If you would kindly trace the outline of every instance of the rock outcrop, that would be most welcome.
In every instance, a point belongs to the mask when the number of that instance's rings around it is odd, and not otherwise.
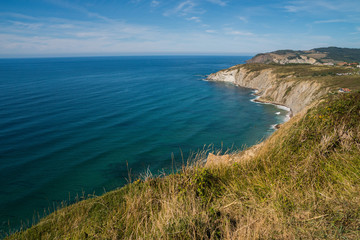
[[[324,88],[320,84],[315,81],[308,80],[296,81],[298,80],[284,79],[280,80],[276,75],[271,68],[257,71],[251,71],[246,68],[245,65],[238,65],[231,68],[219,71],[208,76],[209,81],[229,82],[239,86],[258,90],[257,95],[259,96],[257,100],[285,106],[291,109],[292,113],[295,114],[299,112],[311,103],[313,100],[318,99],[328,91],[328,89]]]
[[[249,161],[254,157],[257,152],[264,144],[264,142],[255,145],[245,150],[238,153],[233,153],[221,155],[219,154],[216,155],[212,153],[209,153],[207,158],[206,160],[205,167],[209,168],[218,167],[221,165],[229,165],[238,162],[244,162]]]
[[[286,64],[319,64],[319,63],[315,58],[304,55],[301,55],[295,52],[290,52],[286,54],[267,53],[263,54],[259,54],[246,62],[249,63],[267,63]]]

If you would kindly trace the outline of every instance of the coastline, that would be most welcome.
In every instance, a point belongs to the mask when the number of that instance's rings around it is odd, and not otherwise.
[[[293,116],[293,112],[291,108],[283,104],[281,104],[269,101],[263,100],[262,100],[260,95],[258,94],[259,92],[259,90],[255,88],[246,87],[238,84],[234,82],[222,81],[212,80],[214,79],[209,78],[211,75],[212,74],[208,75],[207,76],[203,81],[214,82],[224,82],[232,84],[237,87],[246,88],[246,89],[250,89],[254,92],[251,95],[255,96],[255,98],[250,100],[250,101],[255,103],[264,104],[273,105],[280,109],[284,110],[288,112],[285,117],[284,121],[283,121],[280,123],[275,124],[271,125],[273,129],[277,130],[278,128],[279,130],[280,126],[290,120]]]
[[[282,123],[275,124],[271,126],[276,130],[280,128],[282,124],[283,124],[289,121],[293,115],[291,108],[287,107],[287,106],[274,103],[266,101],[259,100],[255,98],[255,99],[252,100],[253,102],[261,104],[266,104],[273,105],[280,109],[284,110],[288,112],[285,117]]]
[[[290,120],[293,116],[293,112],[291,108],[287,106],[282,104],[276,103],[269,101],[261,100],[261,96],[257,94],[259,91],[258,89],[254,89],[253,96],[257,96],[254,99],[250,100],[250,101],[261,104],[266,104],[273,105],[280,109],[284,110],[288,112],[284,120],[281,124],[276,124],[275,126],[276,129],[278,129],[277,125],[278,126]]]
[[[291,112],[288,117],[294,116],[310,105],[313,100],[318,99],[329,91],[329,87],[324,87],[322,83],[312,80],[311,77],[298,81],[296,77],[289,79],[287,75],[292,76],[290,70],[300,70],[298,69],[290,69],[286,68],[283,75],[279,76],[277,72],[281,67],[274,66],[274,67],[269,66],[257,68],[249,64],[242,64],[210,74],[207,79],[208,81],[223,82],[227,82],[242,87],[259,90],[254,95],[260,96],[253,101],[271,104],[278,106],[289,108]],[[286,77],[280,77],[284,75]]]

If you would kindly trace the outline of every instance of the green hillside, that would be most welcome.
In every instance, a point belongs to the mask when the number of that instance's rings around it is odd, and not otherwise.
[[[82,201],[53,213],[31,228],[8,237],[8,239],[360,239],[360,93],[329,95],[316,106],[308,110],[306,114],[297,115],[275,132],[250,159],[244,160],[238,152],[231,155],[233,163],[204,168],[201,160],[206,156],[199,153],[195,158],[199,164],[185,167],[178,173],[163,177],[149,178],[135,181],[118,190],[110,192],[102,196]]]
[[[355,62],[360,62],[360,49],[347,48],[330,47],[326,48],[318,48],[312,49],[318,52],[325,53],[327,53],[327,57],[328,59],[332,59],[336,61]]]
[[[261,53],[257,55],[251,59],[246,62],[249,63],[277,63],[281,60],[285,64],[292,61],[297,59],[305,61],[305,59],[314,59],[315,63],[310,60],[306,63],[315,64],[331,63],[346,62],[355,62],[360,63],[360,49],[350,48],[327,47],[325,48],[317,48],[305,51],[297,50],[299,51],[289,50],[278,50],[273,52],[267,53]]]

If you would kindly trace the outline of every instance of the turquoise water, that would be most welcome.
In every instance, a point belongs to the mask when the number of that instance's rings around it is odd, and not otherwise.
[[[228,84],[203,81],[205,75],[243,62],[250,57],[174,56],[161,56],[157,57],[112,57],[33,59],[0,59],[0,229],[7,232],[9,223],[12,228],[18,228],[21,221],[31,221],[34,215],[40,214],[62,201],[72,199],[81,192],[100,194],[125,184],[129,168],[135,177],[149,167],[154,174],[163,169],[170,170],[172,165],[171,156],[173,152],[176,163],[181,164],[180,149],[186,157],[190,151],[195,151],[209,145],[240,148],[244,145],[252,145],[273,132],[272,125],[283,121],[286,112],[271,105],[265,105],[252,102],[252,90],[241,88]]]

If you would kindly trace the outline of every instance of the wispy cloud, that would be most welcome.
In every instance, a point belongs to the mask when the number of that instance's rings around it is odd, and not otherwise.
[[[0,28],[2,29],[2,33],[19,37],[13,39],[24,38],[34,39],[36,37],[41,36],[41,39],[45,40],[61,38],[63,39],[82,40],[86,39],[95,41],[106,40],[112,42],[121,39],[131,39],[135,41],[152,41],[157,39],[156,34],[160,31],[156,27],[131,24],[113,20],[109,22],[96,22],[76,21],[65,19],[43,18],[35,18],[31,21],[10,20],[5,23],[0,23]],[[10,45],[11,39],[8,39],[7,45]]]
[[[160,3],[160,1],[153,0],[151,3],[151,7],[157,7]]]
[[[310,12],[312,13],[317,12],[319,13],[328,11],[345,12],[355,11],[358,12],[360,11],[360,5],[358,1],[350,0],[318,0],[306,1],[302,0],[304,1],[291,1],[287,2],[283,8],[287,11],[290,12],[294,13],[301,12]]]
[[[199,8],[197,2],[196,2],[193,0],[187,0],[180,3],[174,8],[165,11],[163,15],[166,16],[176,15],[185,16],[189,14],[202,14],[206,12],[204,9]]]
[[[0,12],[0,16],[3,17],[7,17],[21,19],[33,20],[37,18],[30,16],[22,14],[10,12]]]
[[[9,20],[8,23],[13,25],[15,28],[26,29],[32,30],[36,30],[42,27],[44,25],[41,23],[30,23],[26,22],[16,21]]]
[[[193,17],[186,18],[186,20],[190,21],[194,21],[200,23],[201,21],[202,20],[198,17],[193,16]]]
[[[226,6],[227,4],[227,2],[222,0],[206,0],[209,2],[216,4],[220,6]]]
[[[304,8],[299,6],[291,5],[286,5],[288,6],[284,6],[284,9],[288,12],[294,13],[298,12],[302,10],[304,10]]]
[[[213,33],[211,34],[216,33],[218,32],[215,30],[209,29],[204,32],[209,33]]]
[[[44,5],[44,9],[29,9],[25,11],[18,11],[16,4],[11,8],[0,14],[0,55],[15,53],[58,53],[65,52],[71,54],[100,52],[106,54],[133,51],[139,52],[160,51],[180,51],[206,52],[215,50],[226,52],[235,49],[242,51],[255,51],[275,50],[279,48],[288,48],[303,49],[333,45],[353,47],[358,46],[360,31],[360,5],[357,0],[298,0],[264,1],[206,0],[126,0],[122,1],[48,0],[40,0],[51,4]],[[335,33],[331,23],[348,23],[342,28],[337,28]],[[55,11],[54,17],[48,17],[50,11]],[[220,9],[223,14],[218,14]]]
[[[253,36],[256,35],[250,32],[244,31],[234,30],[230,28],[225,28],[227,29],[224,29],[226,34],[229,35],[245,36]]]
[[[328,20],[323,20],[315,21],[314,23],[318,24],[329,23],[342,23],[347,22],[346,20],[342,19],[332,19]]]
[[[65,8],[79,12],[84,14],[90,17],[96,18],[107,21],[109,21],[111,20],[107,17],[102,15],[95,12],[90,11],[86,8],[73,3],[68,2],[64,0],[44,0],[52,4]]]
[[[319,8],[321,7],[322,10],[333,9],[333,6],[329,3],[325,3],[321,0],[315,0],[310,2],[308,1],[291,1],[287,3],[288,4],[284,6],[284,8],[286,11],[294,13],[304,11],[315,11]]]
[[[240,16],[239,15],[238,19],[245,23],[248,23],[248,19],[246,17]]]

